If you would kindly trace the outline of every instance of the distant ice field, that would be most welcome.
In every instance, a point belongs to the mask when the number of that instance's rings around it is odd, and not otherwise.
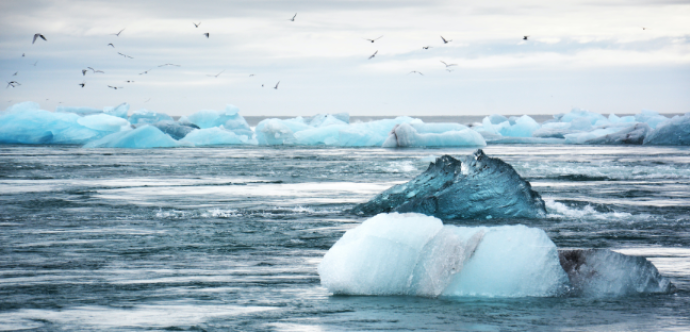
[[[157,149],[83,148],[79,146],[0,145],[0,330],[207,330],[289,331],[316,330],[482,330],[486,331],[623,330],[665,331],[690,329],[690,148],[663,146],[515,145],[489,144],[483,152],[508,162],[546,201],[547,217],[539,219],[443,220],[445,225],[459,227],[523,226],[542,231],[558,249],[609,249],[624,254],[646,257],[677,289],[671,293],[624,296],[541,296],[511,297],[471,296],[459,291],[434,298],[415,296],[334,296],[319,278],[318,267],[329,249],[347,232],[367,220],[346,211],[396,184],[407,182],[425,170],[431,161],[444,154],[459,156],[472,153],[474,148],[410,148],[402,149],[280,146],[234,146]]]

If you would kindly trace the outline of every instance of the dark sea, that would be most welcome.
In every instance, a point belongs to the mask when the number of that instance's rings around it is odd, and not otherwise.
[[[79,147],[1,145],[0,150],[0,330],[51,331],[686,331],[690,330],[690,148],[640,146],[553,146],[491,145],[484,152],[510,163],[545,199],[548,213],[546,219],[445,221],[457,225],[525,225],[543,229],[559,248],[605,248],[629,255],[647,257],[676,287],[671,293],[615,297],[489,298],[452,298],[333,296],[320,283],[317,267],[327,250],[346,232],[367,218],[346,213],[348,209],[399,183],[406,182],[425,170],[433,159],[444,154],[459,156],[471,153],[472,149],[424,149],[253,147],[189,148],[137,150],[121,149],[86,149]]]

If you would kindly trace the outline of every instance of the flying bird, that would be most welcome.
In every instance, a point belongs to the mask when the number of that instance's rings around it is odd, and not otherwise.
[[[210,38],[210,33],[205,33],[202,35],[204,35],[208,38]]]
[[[173,64],[169,63],[165,63],[167,64],[160,65],[157,67],[173,66],[180,67],[180,65]]]
[[[85,75],[88,71],[87,69],[86,69],[82,69],[82,73],[84,77]]]
[[[420,72],[416,71],[412,71],[408,73],[408,75],[411,74],[415,73],[420,75],[423,76],[424,76],[424,74]]]
[[[530,36],[525,36],[524,35],[523,40],[528,40],[528,37]]]
[[[36,66],[38,62],[37,60],[33,65],[34,66]]]
[[[86,67],[91,70],[93,70],[91,71],[95,74],[96,73],[104,73],[104,71],[99,70],[95,70],[95,69],[91,67]]]
[[[251,77],[255,76],[255,74],[250,74],[249,77]]]
[[[446,69],[446,71],[448,71],[450,73],[454,70],[450,69]]]
[[[375,51],[375,53],[371,55],[368,59],[371,59],[375,57],[378,51],[379,50]]]
[[[17,76],[18,72],[16,72],[11,76]]]
[[[146,103],[149,101],[150,101],[151,98],[148,98],[148,99],[143,102]]]
[[[442,36],[440,36],[442,39],[444,43],[445,44],[446,44],[452,41],[453,40],[447,40]]]
[[[132,83],[136,82],[132,80],[129,80],[125,81],[125,83]]]
[[[116,35],[118,38],[119,36],[125,29],[123,29],[121,30],[117,33],[116,34],[112,34],[112,35]]]
[[[108,87],[113,89],[115,90],[119,89],[123,89],[123,87],[112,86],[108,85]]]
[[[152,70],[154,68],[150,68],[152,69],[149,69],[138,74],[141,75],[148,74],[148,71]]]
[[[263,89],[264,85],[264,84],[262,84],[261,86]]]
[[[35,33],[33,39],[32,44],[34,44],[37,39],[40,38],[44,40],[44,41],[48,41],[47,40],[44,35],[43,35],[39,33]]]
[[[457,66],[457,64],[448,64],[443,61],[439,61],[442,63],[447,67],[453,66]]]
[[[107,44],[107,46],[111,46],[111,47],[115,48],[113,44],[112,43],[108,43],[110,44]]]
[[[22,57],[25,57],[25,53],[22,53]]]
[[[77,85],[81,86],[81,88],[84,88],[85,84],[85,81],[84,81],[81,83]]]
[[[14,88],[15,87],[21,85],[19,82],[15,81],[11,81],[9,82],[8,83],[8,84],[6,88],[9,88],[10,86]]]
[[[193,23],[196,28],[200,27],[198,26],[201,25],[201,22],[197,23],[199,24],[193,22]]]
[[[126,58],[132,59],[134,58],[130,56],[122,53],[118,52],[118,54]]]
[[[279,80],[278,82],[274,88],[275,89],[277,90],[278,88],[278,86],[280,82]]]
[[[224,70],[215,75],[206,75],[206,76],[218,78],[217,77],[221,74],[226,70]]]
[[[290,19],[293,23],[295,20],[295,18],[297,14],[296,12],[295,15]]]
[[[428,49],[433,47],[430,46],[423,46],[422,48],[426,50],[428,50]]]
[[[377,40],[383,37],[383,35],[377,38],[373,39],[363,38],[366,40],[371,41],[369,42],[373,43]]]

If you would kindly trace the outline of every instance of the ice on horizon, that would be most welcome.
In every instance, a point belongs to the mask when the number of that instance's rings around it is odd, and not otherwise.
[[[485,117],[482,122],[466,125],[455,123],[425,123],[420,119],[404,116],[388,119],[351,123],[349,113],[319,114],[312,117],[297,117],[290,119],[265,118],[252,130],[235,105],[227,105],[224,110],[202,110],[176,120],[164,113],[143,109],[134,111],[129,115],[129,105],[124,103],[114,107],[95,108],[59,106],[54,113],[43,109],[36,103],[26,102],[12,105],[0,114],[0,144],[38,144],[81,145],[87,147],[152,148],[230,145],[275,145],[402,148],[409,147],[480,147],[493,144],[592,144],[690,145],[690,113],[670,119],[653,111],[643,111],[636,115],[620,117],[614,114],[607,116],[575,108],[568,113],[555,115],[553,119],[538,123],[528,115],[507,117],[495,114]],[[122,133],[146,126],[158,128],[138,131],[135,135]],[[174,141],[163,139],[160,133]]]

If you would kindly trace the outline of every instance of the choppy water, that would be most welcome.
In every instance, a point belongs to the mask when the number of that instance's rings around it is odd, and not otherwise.
[[[363,220],[343,211],[397,183],[405,182],[423,171],[433,158],[442,154],[461,155],[472,152],[468,149],[410,149],[406,150],[260,147],[135,150],[84,149],[76,147],[0,146],[0,330],[274,330],[278,331],[333,330],[621,331],[636,330],[690,330],[690,150],[686,148],[559,146],[490,146],[484,152],[509,162],[547,200],[548,218],[541,220],[492,220],[452,222],[471,225],[523,224],[544,229],[559,248],[609,248],[623,253],[648,257],[677,288],[675,293],[616,298],[495,298],[333,297],[321,286],[315,269],[325,253],[343,233]]]

